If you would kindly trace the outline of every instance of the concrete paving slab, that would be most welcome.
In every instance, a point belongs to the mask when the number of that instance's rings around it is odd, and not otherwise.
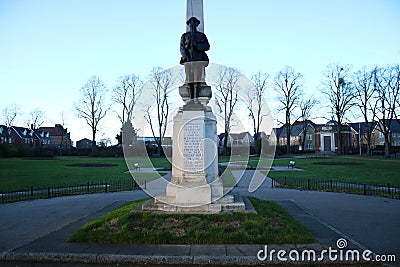
[[[91,244],[82,252],[93,254],[91,253],[98,254],[118,254],[121,248],[118,245],[114,244]]]
[[[226,248],[226,255],[229,256],[247,256],[251,255],[255,256],[260,249],[262,249],[263,245],[227,245]]]
[[[158,245],[122,245],[119,250],[118,254],[123,255],[153,255]]]
[[[226,250],[226,246],[224,245],[192,245],[191,248],[190,255],[197,256],[225,256],[227,255]]]
[[[154,255],[159,256],[163,255],[176,256],[189,256],[191,251],[191,246],[189,245],[158,245],[153,254]]]

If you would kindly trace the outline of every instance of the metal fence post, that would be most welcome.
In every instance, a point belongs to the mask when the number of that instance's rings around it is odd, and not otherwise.
[[[287,177],[285,175],[284,180],[284,184],[286,187],[287,183]]]
[[[311,190],[310,181],[310,179],[308,179],[307,183],[307,187],[309,191]]]
[[[48,198],[51,198],[51,194],[50,187],[49,185],[47,189],[48,193]]]
[[[391,192],[390,183],[388,183],[388,194],[392,193]]]
[[[31,190],[30,195],[32,199],[33,197],[33,186],[31,186]]]
[[[105,192],[108,192],[108,183],[106,181],[105,186]]]

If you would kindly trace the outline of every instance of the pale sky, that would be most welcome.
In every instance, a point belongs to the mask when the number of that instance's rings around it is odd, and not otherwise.
[[[84,137],[91,138],[90,127],[74,115],[73,103],[79,99],[79,90],[93,74],[97,76],[112,90],[118,76],[135,73],[145,80],[153,66],[169,68],[180,63],[179,43],[181,34],[185,31],[186,0],[118,0],[114,1],[102,0],[43,0],[39,1],[23,0],[0,0],[0,108],[16,103],[25,115],[36,108],[43,110],[47,118],[45,126],[51,126],[62,121],[60,114],[63,110],[66,115],[65,121],[74,142]],[[295,70],[304,74],[305,84],[304,91],[308,94],[318,95],[322,71],[329,63],[351,64],[355,67],[394,64],[400,63],[400,0],[339,0],[335,1],[299,0],[251,0],[247,1],[231,0],[204,0],[205,32],[212,47],[208,54],[211,62],[238,68],[248,77],[259,71],[269,73],[273,76],[286,65],[293,66]],[[97,138],[109,137],[114,142],[120,126],[115,113],[110,112],[101,125]],[[25,119],[22,114],[14,124],[25,127]],[[272,92],[269,101],[274,106]]]

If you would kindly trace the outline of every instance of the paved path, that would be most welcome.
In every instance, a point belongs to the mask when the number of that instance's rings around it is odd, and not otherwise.
[[[271,188],[270,179],[266,179],[262,185],[252,195],[260,198],[278,201],[282,206],[303,223],[311,225],[313,233],[322,241],[335,247],[334,241],[341,236],[355,241],[361,245],[379,254],[395,254],[400,260],[400,201],[376,197],[324,192],[305,191]],[[0,205],[0,252],[17,251],[42,242],[49,242],[49,237],[68,234],[85,222],[120,206],[126,202],[146,197],[145,193],[140,191],[83,195],[21,202]],[[192,247],[198,256],[221,252],[226,257],[231,247],[200,247]],[[246,171],[244,176],[233,190],[234,193],[248,194],[248,186],[254,171]],[[96,248],[105,252],[114,253],[110,247],[104,246]],[[161,247],[165,254],[173,248]],[[248,253],[254,253],[254,248],[248,247]],[[81,248],[81,251],[91,252],[89,248]],[[238,251],[247,251],[243,248],[237,248]],[[186,251],[187,247],[182,247],[182,251]],[[124,248],[126,252],[130,248]],[[330,226],[332,231],[327,230]]]
[[[264,199],[277,201],[288,200],[292,200],[300,207],[322,221],[330,225],[348,237],[352,238],[365,247],[379,254],[395,254],[400,261],[400,200],[360,195],[325,192],[306,191],[283,189],[271,188],[271,179],[266,179],[259,189],[251,195]],[[242,194],[248,194],[248,184],[252,177],[254,171],[247,171],[234,190]]]

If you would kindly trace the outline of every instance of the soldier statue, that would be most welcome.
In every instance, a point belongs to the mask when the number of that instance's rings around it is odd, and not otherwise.
[[[197,31],[197,28],[200,22],[196,17],[192,17],[185,23],[190,27],[190,31],[183,34],[181,38],[180,44],[180,48],[181,56],[180,64],[185,65],[186,83],[190,89],[190,99],[197,99],[202,85],[205,85],[205,67],[207,67],[209,62],[208,55],[204,52],[210,50],[210,45],[206,36],[204,33]]]

